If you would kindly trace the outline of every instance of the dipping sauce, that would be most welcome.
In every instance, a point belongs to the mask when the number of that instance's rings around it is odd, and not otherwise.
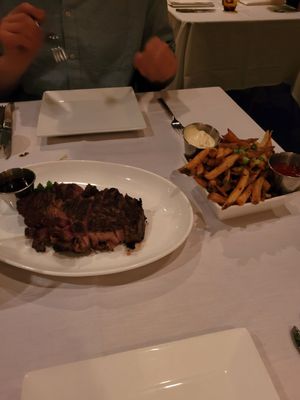
[[[283,175],[293,177],[300,177],[300,168],[296,165],[292,165],[286,164],[282,162],[277,162],[273,164],[272,165],[273,169],[277,172]]]
[[[187,126],[184,130],[184,136],[186,141],[190,144],[198,148],[214,147],[216,143],[213,137],[203,130],[202,129],[198,129],[197,126],[192,124],[192,125]]]
[[[11,169],[0,173],[0,193],[8,194],[13,193],[17,195],[28,193],[28,189],[33,189],[33,185],[35,178],[35,174],[31,170],[23,168],[13,168]]]

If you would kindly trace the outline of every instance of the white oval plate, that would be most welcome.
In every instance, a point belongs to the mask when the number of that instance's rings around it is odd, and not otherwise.
[[[15,212],[4,211],[1,216],[0,239],[0,260],[15,266],[43,274],[59,276],[88,276],[109,274],[128,270],[149,264],[169,254],[181,245],[190,233],[193,222],[193,213],[189,201],[179,188],[166,179],[148,171],[126,165],[94,161],[81,161],[69,160],[43,163],[27,166],[36,173],[37,178],[36,183],[45,184],[48,180],[69,183],[73,182],[83,185],[88,183],[97,185],[99,189],[114,187],[118,188],[120,192],[142,200],[147,221],[145,239],[141,244],[137,245],[135,250],[129,253],[123,245],[117,246],[113,252],[99,252],[84,256],[76,256],[72,257],[56,253],[51,248],[44,253],[37,253],[31,246],[31,241],[25,238],[23,218]]]

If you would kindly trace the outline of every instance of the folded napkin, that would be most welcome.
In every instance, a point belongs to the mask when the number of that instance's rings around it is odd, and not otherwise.
[[[274,0],[239,0],[239,2],[245,5],[271,5],[275,4]]]
[[[195,8],[210,7],[214,7],[214,3],[211,1],[204,1],[199,0],[195,1],[187,0],[168,0],[169,7],[170,6],[176,8]]]

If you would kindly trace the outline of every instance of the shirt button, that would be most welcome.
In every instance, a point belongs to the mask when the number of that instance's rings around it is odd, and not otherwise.
[[[69,56],[70,59],[73,60],[76,58],[75,54],[73,53],[72,52]]]
[[[64,15],[67,17],[71,17],[72,16],[72,12],[69,10],[65,10]]]

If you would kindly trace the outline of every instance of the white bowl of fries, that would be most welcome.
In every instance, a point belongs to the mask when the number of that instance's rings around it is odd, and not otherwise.
[[[216,147],[204,149],[179,169],[180,172],[190,176],[199,184],[199,189],[207,196],[210,205],[217,216],[222,220],[266,210],[274,208],[284,203],[287,195],[281,195],[272,184],[268,162],[269,159],[274,152],[274,146],[272,145],[271,132],[267,131],[260,142],[257,138],[239,139],[229,128],[227,133]]]

